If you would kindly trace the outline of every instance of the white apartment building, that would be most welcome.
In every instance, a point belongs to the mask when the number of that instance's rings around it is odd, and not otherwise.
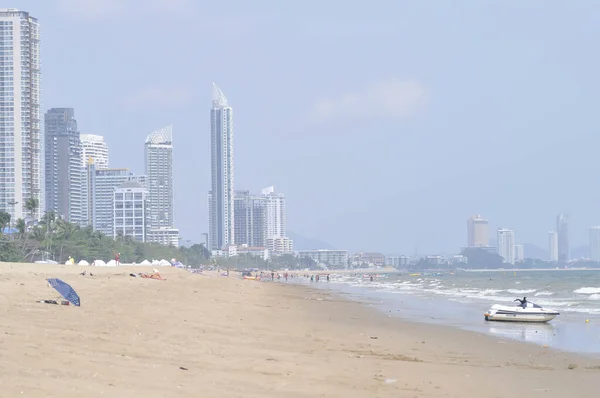
[[[90,182],[86,181],[84,185],[91,190],[85,194],[86,203],[90,203],[91,205],[86,212],[95,231],[99,231],[108,236],[114,236],[114,208],[113,210],[114,193],[117,188],[126,182],[133,181],[140,183],[144,188],[146,185],[146,176],[136,176],[127,169],[104,169],[96,170],[93,164],[90,167],[91,171],[86,174],[91,180]]]
[[[514,231],[509,229],[501,228],[497,230],[498,253],[503,259],[505,263],[511,264],[515,264],[515,248]]]
[[[262,197],[265,203],[265,240],[274,237],[286,237],[286,218],[285,195],[281,193],[276,193],[273,186],[272,186],[262,189]]]
[[[145,166],[148,190],[149,194],[149,211],[150,215],[149,226],[153,229],[158,229],[164,227],[169,228],[173,228],[174,224],[174,207],[173,174],[172,159],[173,155],[172,134],[172,126],[167,126],[148,134],[145,144]]]
[[[549,241],[548,247],[549,253],[549,261],[552,262],[558,262],[559,258],[558,249],[558,236],[557,232],[553,231],[549,231],[548,235]]]
[[[266,239],[266,246],[270,253],[277,255],[286,254],[291,254],[294,252],[293,247],[293,240],[287,237],[272,237]]]
[[[262,197],[254,196],[248,191],[236,191],[234,198],[234,234],[237,245],[245,245],[257,247],[263,247],[266,245],[265,240],[265,203]]]
[[[594,226],[589,229],[589,237],[590,255],[590,259],[596,262],[600,262],[600,226]]]
[[[178,247],[180,239],[179,229],[175,228],[165,227],[161,227],[157,228],[148,228],[146,231],[146,242],[153,243],[161,244],[161,245]]]
[[[524,245],[518,244],[520,245],[515,245],[515,262],[519,263],[524,261],[525,257],[524,249]]]
[[[41,130],[40,87],[41,66],[40,55],[40,36],[38,20],[26,12],[11,8],[0,8],[0,92],[0,211],[7,211],[13,220],[27,217],[38,218],[45,207],[45,202],[43,184]],[[39,199],[39,207],[36,214],[28,214],[24,204],[31,198]]]
[[[297,252],[300,259],[305,258],[309,258],[320,264],[326,265],[330,267],[339,268],[347,268],[348,262],[348,252],[345,250],[334,250],[321,249],[317,250],[305,250]]]
[[[83,167],[86,167],[91,158],[97,169],[105,169],[109,168],[109,150],[103,136],[92,134],[80,134],[80,139],[82,147],[81,160]]]
[[[476,215],[469,218],[467,224],[467,232],[468,238],[467,247],[489,247],[489,221],[485,219],[480,215]]]
[[[146,232],[147,209],[146,207],[148,190],[138,182],[134,181],[127,181],[114,190],[113,199],[113,207],[114,211],[113,216],[114,222],[113,237],[116,239],[126,236],[130,236],[140,242],[145,242]]]
[[[209,231],[208,244],[210,250],[219,250],[229,245],[235,244],[234,221],[234,162],[233,139],[233,112],[223,92],[213,82],[213,93],[211,115],[211,190],[209,194]]]

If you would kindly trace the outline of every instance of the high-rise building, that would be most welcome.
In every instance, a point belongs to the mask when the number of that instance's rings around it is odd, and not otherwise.
[[[108,147],[103,136],[92,134],[80,134],[80,139],[82,147],[82,156],[81,158],[83,167],[86,167],[91,157],[97,169],[105,169],[109,167],[109,154]]]
[[[224,247],[235,243],[234,220],[234,164],[233,141],[233,112],[223,92],[213,83],[213,91],[211,115],[211,190],[209,194],[209,249],[218,251]]]
[[[81,164],[81,145],[73,108],[51,108],[46,113],[44,118],[45,122],[45,201],[46,211],[52,211],[58,216],[69,222],[79,224],[83,223],[82,210],[82,192],[83,170]]]
[[[468,238],[467,247],[489,247],[489,220],[482,218],[479,214],[468,219],[467,232]]]
[[[116,239],[121,236],[132,236],[136,241],[145,242],[147,217],[146,210],[148,190],[138,182],[134,181],[127,181],[115,189],[113,198],[114,220],[114,228],[113,237]]]
[[[27,217],[38,218],[44,208],[41,131],[40,90],[41,65],[40,58],[40,37],[38,20],[27,12],[14,9],[0,8],[0,111],[1,115],[0,130],[0,211],[7,211],[13,220]],[[26,202],[32,198],[39,200],[39,206],[35,214],[29,214],[25,209]]]
[[[165,126],[167,127],[154,131],[148,135],[145,143],[145,167],[148,186],[148,193],[150,222],[150,228],[169,227],[173,227],[174,216],[173,205],[174,200],[173,185],[173,178],[172,157],[173,153],[172,138],[172,126]]]
[[[114,193],[116,189],[124,183],[130,181],[135,181],[146,187],[146,176],[136,176],[127,169],[102,169],[96,170],[93,163],[90,168],[92,172],[90,174],[92,180],[90,184],[92,191],[92,208],[88,212],[92,221],[92,226],[95,231],[99,231],[108,236],[113,236],[114,232]]]
[[[591,261],[600,262],[600,226],[592,226],[589,231],[589,237],[590,257]]]
[[[524,261],[525,257],[524,252],[524,245],[522,245],[518,244],[520,245],[515,245],[515,262],[519,263]]]
[[[265,239],[268,239],[278,237],[286,237],[286,219],[285,196],[284,194],[274,192],[274,187],[270,186],[262,190],[262,197],[265,203]]]
[[[236,191],[234,198],[234,234],[236,238],[236,244],[241,245],[247,245],[251,247],[265,247],[265,202],[262,197],[254,196],[248,191]]]
[[[564,214],[559,214],[557,217],[557,228],[556,228],[558,243],[558,262],[563,264],[569,262],[570,258],[569,233],[569,228],[568,216]]]
[[[548,248],[549,252],[549,261],[554,262],[558,262],[559,258],[558,249],[558,234],[554,231],[549,231],[549,244]]]
[[[513,230],[501,228],[497,230],[498,253],[503,259],[505,263],[511,264],[515,264],[515,247],[514,232]]]

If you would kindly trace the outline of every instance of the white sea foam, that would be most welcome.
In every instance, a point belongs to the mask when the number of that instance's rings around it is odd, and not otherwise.
[[[599,294],[600,292],[600,288],[598,287],[583,287],[574,291],[574,293],[583,294]]]
[[[521,290],[517,289],[508,289],[507,292],[514,294],[523,294],[532,293],[536,291],[535,289],[525,289]]]
[[[600,294],[591,294],[588,298],[588,300],[599,301],[600,301]]]
[[[554,295],[554,292],[545,291],[541,291],[536,293],[535,292],[535,296],[549,296]]]

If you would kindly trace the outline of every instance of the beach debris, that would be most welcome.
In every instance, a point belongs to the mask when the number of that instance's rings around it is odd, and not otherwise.
[[[53,304],[58,305],[58,302],[54,300],[42,300],[38,302],[41,302],[39,303]]]
[[[385,379],[384,383],[387,384],[393,384],[397,382],[397,380],[395,379]]]
[[[188,368],[182,367],[180,365],[179,369],[181,370],[188,371]]]
[[[573,370],[577,368],[579,366],[576,364],[569,364],[567,368],[570,370]]]
[[[50,286],[52,287],[66,299],[74,305],[79,307],[81,302],[79,296],[71,286],[65,282],[57,278],[49,278],[47,280]]]
[[[372,336],[369,338],[374,339],[378,339],[378,337],[376,336]]]

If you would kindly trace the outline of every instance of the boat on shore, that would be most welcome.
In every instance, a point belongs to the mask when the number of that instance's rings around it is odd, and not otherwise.
[[[527,302],[512,306],[496,304],[491,307],[489,311],[484,314],[485,320],[488,321],[523,322],[540,323],[548,322],[558,316],[559,312],[551,309],[547,309],[533,303],[526,301]]]

